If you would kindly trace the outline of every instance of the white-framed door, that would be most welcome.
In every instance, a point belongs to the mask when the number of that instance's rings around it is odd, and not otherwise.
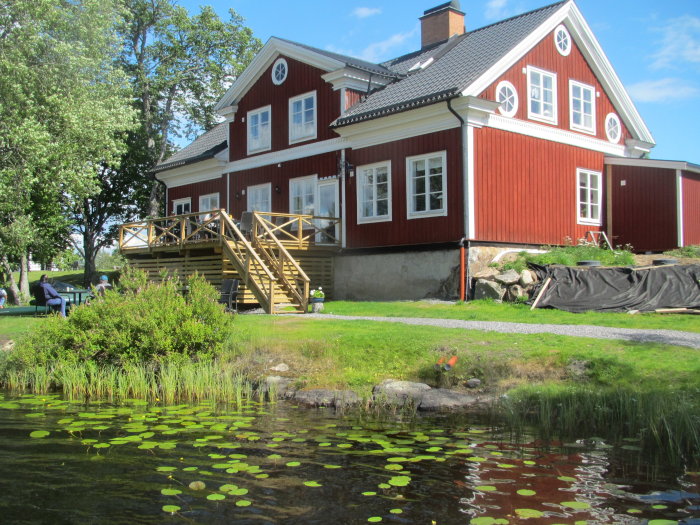
[[[338,179],[319,180],[317,184],[316,215],[320,217],[329,217],[338,218],[340,210],[339,207],[339,186]],[[316,236],[316,242],[320,244],[329,243],[335,243],[339,236],[339,226],[337,222],[320,218],[316,220],[317,226],[320,230]]]

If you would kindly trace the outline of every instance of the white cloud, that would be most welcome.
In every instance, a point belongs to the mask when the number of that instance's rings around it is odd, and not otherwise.
[[[359,7],[352,11],[352,15],[360,19],[369,17],[375,15],[381,14],[381,9],[377,8],[363,7]]]
[[[652,67],[656,69],[677,67],[687,63],[700,65],[700,18],[691,16],[686,16],[669,20],[660,30],[663,34],[658,51],[652,55],[653,62]]]
[[[700,89],[697,87],[681,79],[675,78],[664,78],[664,79],[644,81],[628,86],[628,92],[633,99],[638,102],[666,102],[676,100],[690,99],[700,97]]]
[[[340,49],[333,46],[327,46],[326,50],[359,58],[373,63],[384,61],[404,52],[401,48],[402,45],[416,35],[418,31],[418,25],[412,30],[405,33],[397,33],[384,40],[370,44],[358,53],[351,51]]]
[[[508,0],[489,0],[486,5],[485,17],[492,20],[497,19],[501,19],[506,17],[508,12],[507,6]]]

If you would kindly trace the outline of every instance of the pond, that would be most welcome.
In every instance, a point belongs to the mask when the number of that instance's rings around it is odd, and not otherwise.
[[[2,523],[157,523],[318,524],[388,523],[401,524],[568,524],[599,523],[700,524],[700,473],[670,467],[650,469],[634,446],[613,447],[594,439],[546,448],[535,442],[514,443],[469,417],[412,418],[404,422],[400,416],[373,419],[366,415],[336,415],[332,411],[300,408],[283,403],[266,405],[250,402],[241,410],[223,410],[210,404],[159,406],[133,401],[122,405],[70,403],[56,395],[0,395],[0,514]]]

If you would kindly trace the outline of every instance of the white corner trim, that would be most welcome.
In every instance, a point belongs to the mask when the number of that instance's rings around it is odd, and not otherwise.
[[[225,166],[225,171],[234,172],[242,171],[303,158],[340,150],[349,147],[348,141],[341,138],[337,138],[282,150],[258,155],[240,160],[227,163]]]
[[[491,115],[488,122],[488,126],[493,128],[520,134],[582,148],[600,152],[609,155],[624,157],[627,154],[625,146],[612,144],[607,141],[584,135],[575,132],[522,120],[514,119],[497,115]]]
[[[676,203],[677,225],[677,247],[684,247],[684,232],[683,211],[684,213],[683,204],[683,183],[682,170],[678,169],[676,171]]]
[[[225,163],[215,159],[208,159],[208,160],[178,167],[170,170],[166,170],[157,174],[157,179],[162,181],[168,189],[186,185],[220,178],[225,172]]]
[[[213,109],[217,112],[222,111],[225,107],[236,103],[272,64],[280,54],[326,71],[331,71],[344,67],[344,63],[295,44],[275,37],[271,37],[248,66],[234,82]]]

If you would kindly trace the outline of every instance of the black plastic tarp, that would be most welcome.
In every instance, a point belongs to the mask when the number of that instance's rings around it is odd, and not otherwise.
[[[532,303],[536,300],[545,283],[549,283],[537,301],[536,308],[550,307],[576,313],[588,311],[613,312],[626,312],[630,311],[651,312],[658,309],[677,308],[700,308],[700,265],[675,265],[640,268],[626,267],[594,267],[588,268],[530,265],[539,277],[539,282],[532,295]]]

